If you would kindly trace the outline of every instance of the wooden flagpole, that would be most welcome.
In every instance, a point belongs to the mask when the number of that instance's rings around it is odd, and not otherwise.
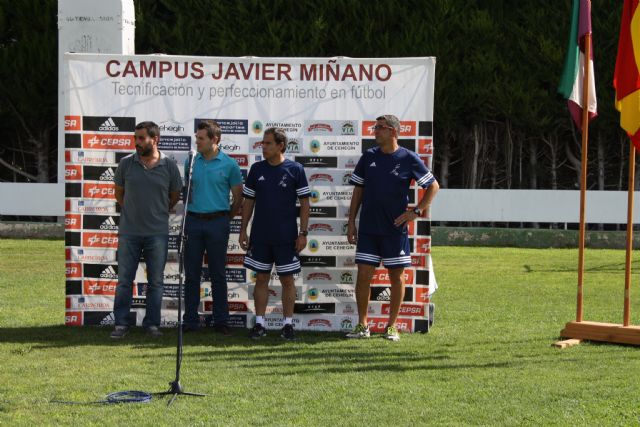
[[[635,169],[635,147],[633,143],[629,141],[630,148],[629,153],[629,167],[628,190],[627,228],[626,233],[626,251],[625,274],[624,310],[623,321],[623,326],[629,326],[630,322],[630,299],[631,277],[631,267],[633,244],[633,215],[634,193]]]
[[[586,33],[584,39],[585,50],[584,55],[585,59],[584,64],[583,89],[582,103],[583,107],[582,112],[582,142],[581,165],[580,204],[579,248],[578,275],[577,303],[576,322],[582,322],[583,318],[583,286],[584,264],[585,234],[586,187],[587,175],[587,159],[589,119],[589,75],[590,67],[588,62],[591,54],[591,33]]]

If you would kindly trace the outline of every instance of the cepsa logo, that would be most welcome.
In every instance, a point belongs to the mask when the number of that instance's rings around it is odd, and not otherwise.
[[[411,255],[411,266],[414,267],[426,267],[426,257],[423,255]]]
[[[83,197],[93,199],[115,199],[115,187],[113,184],[101,183],[85,183],[83,190]]]
[[[81,129],[81,117],[79,116],[65,116],[64,123],[64,130],[67,131],[80,131]]]
[[[117,248],[118,244],[118,235],[114,233],[89,233],[85,232],[83,235],[83,245],[89,247]]]
[[[67,311],[65,314],[65,325],[70,326],[81,326],[83,322],[82,321],[82,312],[76,311]]]
[[[417,131],[416,121],[400,121],[400,136],[415,136]],[[365,136],[375,136],[374,127],[377,121],[363,121],[362,128],[362,134]]]
[[[82,166],[78,165],[66,165],[65,168],[65,180],[70,181],[78,181],[82,180]]]
[[[433,153],[433,143],[432,139],[424,139],[420,138],[419,140],[418,138],[418,154],[432,155]]]
[[[426,254],[430,254],[431,244],[431,239],[429,238],[417,238],[416,241],[416,251],[417,253]]]
[[[82,228],[81,225],[81,215],[77,214],[66,214],[65,217],[65,229],[68,230],[79,230]]]
[[[114,296],[116,291],[117,281],[107,280],[85,280],[83,284],[83,293],[87,295],[99,295]]]
[[[403,304],[400,306],[399,313],[400,316],[415,316],[424,317],[425,315],[424,305],[408,304]],[[390,304],[382,304],[382,314],[386,315],[390,314]]]
[[[239,167],[247,167],[249,163],[248,161],[248,157],[247,155],[235,154],[229,154],[229,157],[233,158],[237,163]]]
[[[69,278],[78,278],[82,277],[82,267],[80,263],[67,263],[66,266],[66,277]]]
[[[415,291],[415,301],[418,302],[422,303],[426,303],[430,302],[429,292],[429,288],[427,287],[414,287]]]
[[[244,255],[242,254],[227,254],[226,257],[226,263],[229,265],[242,265],[244,262]]]
[[[240,312],[245,312],[249,311],[248,306],[246,302],[241,302],[231,301],[228,303],[228,307],[229,311]]]
[[[384,318],[370,317],[368,321],[368,326],[371,331],[375,333],[384,333],[385,329],[388,322],[388,318]],[[399,331],[407,333],[412,331],[413,321],[410,319],[397,319],[396,323],[396,327]]]
[[[98,149],[125,150],[127,151],[135,149],[134,135],[103,134],[83,134],[83,148],[88,149]]]
[[[390,284],[390,278],[388,272],[385,270],[376,270],[371,280],[371,284]],[[414,270],[405,270],[404,273],[405,284],[413,284],[414,278]]]

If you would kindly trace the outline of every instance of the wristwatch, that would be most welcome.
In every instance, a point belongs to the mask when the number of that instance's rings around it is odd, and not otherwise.
[[[417,207],[416,207],[412,210],[418,217],[422,216],[423,211]]]
[[[305,238],[308,234],[308,231],[306,230],[300,230],[299,235],[301,236],[305,236]]]

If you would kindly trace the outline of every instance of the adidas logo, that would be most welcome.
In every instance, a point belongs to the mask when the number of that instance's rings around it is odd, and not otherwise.
[[[372,167],[376,167],[376,166],[375,162],[373,162],[368,166]]]
[[[295,261],[293,262],[297,261],[297,258],[294,256],[292,260],[293,261]]]
[[[403,251],[405,250],[401,250],[400,253],[400,255],[405,255],[407,254]]]
[[[100,278],[112,279],[116,279],[119,277],[118,276],[113,267],[114,266],[109,266],[103,270],[100,274]]]
[[[104,326],[113,325],[115,324],[115,317],[113,312],[112,312],[100,321],[100,326]]]
[[[258,180],[259,181],[265,181],[265,180],[264,176],[260,176]]]
[[[99,178],[100,181],[113,181],[115,176],[115,174],[112,168],[110,167],[102,173]]]
[[[118,227],[113,218],[114,217],[109,216],[100,226],[101,231],[102,230],[116,230],[119,228]]]
[[[103,131],[119,131],[119,127],[117,126],[111,117],[109,117],[106,121],[99,126],[98,130]]]
[[[390,290],[390,288],[386,288],[377,296],[376,300],[381,301],[390,301],[391,297]]]

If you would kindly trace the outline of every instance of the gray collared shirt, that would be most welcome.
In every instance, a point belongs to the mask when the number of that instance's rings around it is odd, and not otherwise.
[[[169,192],[180,192],[182,185],[182,180],[177,163],[160,151],[160,160],[153,168],[147,169],[141,162],[137,153],[126,156],[120,162],[115,174],[115,184],[124,188],[124,203],[121,214],[119,226],[119,234],[128,235],[159,235],[168,234],[169,204]]]

